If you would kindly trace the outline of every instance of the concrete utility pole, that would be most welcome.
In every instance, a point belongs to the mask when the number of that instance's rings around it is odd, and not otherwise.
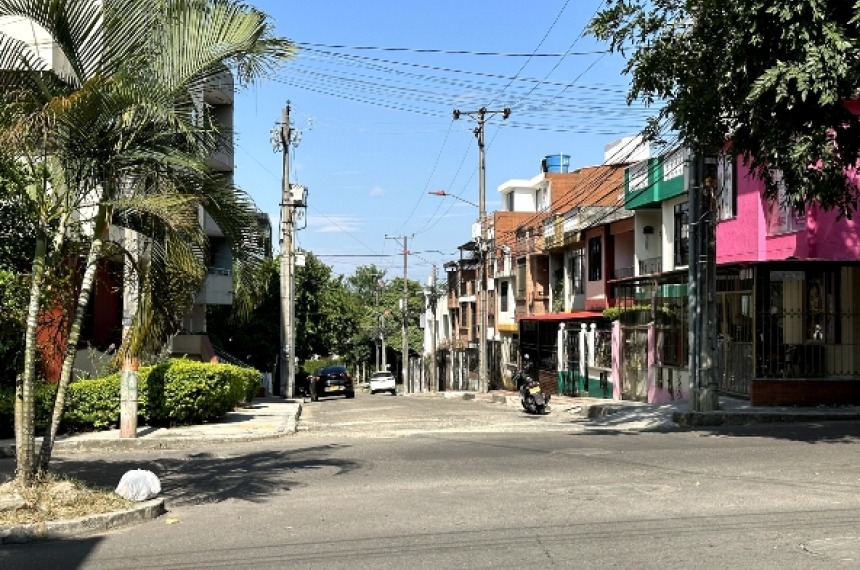
[[[412,392],[411,379],[408,369],[408,332],[407,327],[408,305],[408,257],[409,253],[408,246],[408,236],[402,236],[399,238],[386,236],[386,239],[394,239],[398,244],[402,245],[403,250],[403,293],[401,303],[401,321],[402,325],[401,329],[402,343],[402,377],[404,394]]]
[[[479,154],[479,212],[480,234],[479,254],[480,256],[478,285],[480,289],[479,294],[479,367],[478,392],[485,392],[489,390],[488,375],[487,336],[488,323],[486,254],[488,245],[487,238],[485,199],[485,157],[484,128],[486,120],[496,114],[502,114],[503,119],[508,119],[511,111],[507,107],[501,110],[490,111],[483,107],[476,111],[463,112],[455,109],[452,114],[455,121],[463,115],[476,117],[477,125],[474,132],[478,142]]]
[[[431,359],[429,379],[429,393],[435,393],[438,389],[438,373],[436,357],[437,351],[436,341],[437,339],[437,329],[436,312],[438,296],[437,293],[437,267],[435,263],[432,266],[432,274],[430,280],[429,302],[431,313]]]
[[[718,386],[716,364],[716,266],[715,219],[716,158],[707,156],[702,149],[697,149],[691,159],[692,181],[688,194],[689,236],[689,334],[690,405],[692,411],[710,411],[718,409]]]
[[[286,398],[295,397],[295,378],[294,299],[295,295],[294,274],[295,208],[304,204],[304,188],[292,186],[289,181],[289,147],[298,145],[299,133],[292,129],[290,122],[290,105],[289,100],[282,112],[280,128],[273,132],[273,143],[275,150],[283,152],[282,169],[282,187],[280,208],[281,218],[280,229],[280,302],[281,314],[279,368],[279,394]]]

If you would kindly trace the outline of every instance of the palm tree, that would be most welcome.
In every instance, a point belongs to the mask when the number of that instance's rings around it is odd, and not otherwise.
[[[253,269],[258,251],[247,200],[230,183],[209,170],[204,160],[224,139],[195,96],[210,78],[230,68],[244,85],[260,77],[265,70],[293,52],[289,41],[273,38],[265,13],[232,0],[0,0],[0,16],[20,16],[45,30],[61,55],[51,66],[25,43],[0,31],[0,83],[12,120],[0,123],[0,143],[8,143],[32,172],[42,174],[33,195],[40,213],[32,272],[23,377],[16,394],[17,479],[24,484],[33,483],[38,467],[47,468],[53,440],[61,416],[84,312],[91,294],[97,262],[104,253],[111,226],[123,224],[149,238],[149,257],[135,260],[141,293],[133,331],[126,336],[123,347],[125,378],[134,380],[134,361],[147,344],[158,341],[176,323],[175,315],[191,298],[202,280],[200,249],[204,245],[188,214],[197,203],[209,211],[231,242],[238,264],[236,294],[254,291]],[[35,383],[36,327],[42,301],[48,255],[63,250],[70,227],[75,224],[89,245],[69,334],[51,430],[44,443],[40,462],[35,461],[33,389]],[[167,279],[170,295],[152,295],[153,287],[164,287]]]

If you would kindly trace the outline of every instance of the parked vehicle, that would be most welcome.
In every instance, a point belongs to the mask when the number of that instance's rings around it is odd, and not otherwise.
[[[370,394],[372,395],[378,392],[389,392],[393,395],[396,395],[396,381],[394,376],[390,372],[384,371],[379,371],[373,373],[370,379],[369,384]]]
[[[317,370],[311,379],[310,384],[311,397],[312,401],[318,401],[320,397],[339,395],[343,395],[347,398],[354,398],[355,395],[353,381],[345,366],[337,365],[331,365]]]
[[[521,399],[521,404],[526,412],[533,414],[543,414],[549,411],[550,394],[543,392],[539,382],[530,375],[531,365],[528,355],[524,355],[524,366],[515,375]]]

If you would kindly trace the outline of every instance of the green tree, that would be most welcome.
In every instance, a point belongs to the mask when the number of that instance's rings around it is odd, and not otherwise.
[[[633,76],[628,99],[665,104],[649,124],[652,136],[668,123],[686,145],[720,149],[729,138],[733,148],[766,183],[768,195],[775,198],[777,189],[775,174],[781,170],[789,203],[799,207],[814,203],[850,217],[857,205],[858,191],[856,180],[844,175],[855,167],[860,149],[860,121],[845,102],[856,99],[860,69],[860,2],[841,0],[661,0],[610,0],[591,22],[591,33],[608,42],[611,50],[629,56],[625,71]]]
[[[240,308],[251,306],[260,283],[256,279],[260,238],[254,235],[253,208],[245,195],[207,167],[204,158],[226,141],[196,96],[210,79],[230,68],[243,84],[259,76],[272,62],[289,54],[291,43],[272,38],[265,14],[232,0],[66,0],[0,0],[0,16],[21,17],[46,30],[65,63],[54,69],[27,45],[0,31],[0,75],[5,107],[0,133],[0,143],[8,144],[33,179],[27,190],[38,211],[27,318],[24,371],[16,393],[17,478],[29,485],[36,474],[33,402],[37,319],[50,266],[46,260],[65,249],[68,236],[86,239],[86,253],[70,330],[51,430],[42,447],[41,470],[46,469],[63,406],[83,314],[90,297],[97,261],[109,249],[109,227],[120,224],[144,235],[143,250],[122,252],[132,259],[139,297],[134,323],[122,346],[125,383],[137,373],[133,364],[142,351],[163,340],[204,279],[205,242],[194,215],[199,204],[213,216],[230,241],[237,264],[235,275]],[[72,231],[76,219],[85,222]]]
[[[345,357],[351,353],[351,342],[354,337],[360,323],[359,305],[353,295],[348,291],[344,277],[333,275],[332,269],[311,253],[306,253],[304,267],[297,267],[295,303],[296,356],[303,362],[315,356],[327,356],[333,354]]]
[[[32,256],[35,215],[31,208],[31,203],[20,190],[27,185],[22,178],[23,174],[12,159],[0,159],[0,386],[14,386],[14,379],[22,363],[20,357],[23,353],[23,335],[25,330],[27,291],[25,277],[28,273]]]

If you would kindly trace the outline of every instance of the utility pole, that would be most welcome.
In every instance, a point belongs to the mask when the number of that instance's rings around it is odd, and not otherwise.
[[[295,281],[294,270],[295,208],[305,204],[305,188],[291,185],[289,181],[289,145],[297,146],[299,139],[299,132],[292,129],[290,122],[290,101],[282,111],[280,127],[273,132],[272,140],[275,151],[283,151],[282,170],[282,185],[280,209],[281,221],[279,230],[280,240],[280,304],[281,314],[279,368],[279,393],[285,398],[295,397],[295,368],[294,315]]]
[[[484,128],[486,120],[496,114],[502,114],[503,119],[507,119],[510,115],[510,108],[492,111],[484,107],[476,111],[463,112],[455,109],[452,116],[456,121],[463,115],[476,117],[477,125],[474,132],[478,142],[479,154],[479,212],[480,234],[479,254],[480,256],[478,285],[480,289],[479,294],[479,367],[478,392],[485,392],[489,390],[488,377],[487,336],[488,322],[486,253],[488,248],[487,237],[485,198],[485,157]]]
[[[692,180],[688,193],[689,227],[689,283],[688,287],[689,309],[689,344],[690,402],[692,411],[710,411],[718,409],[718,394],[715,324],[716,320],[716,265],[715,218],[716,158],[708,156],[700,146],[691,158]]]
[[[401,329],[402,343],[402,377],[404,394],[412,392],[411,379],[408,369],[408,332],[407,327],[408,305],[408,257],[409,253],[408,246],[408,236],[402,236],[399,238],[386,236],[386,239],[394,239],[398,244],[402,245],[403,250],[403,290],[401,304],[401,321],[402,325]],[[402,240],[402,243],[398,240]]]
[[[435,263],[432,266],[432,274],[430,280],[429,300],[431,315],[431,358],[429,384],[429,393],[435,393],[438,389],[438,373],[436,357],[437,351],[436,341],[437,333],[436,311],[438,298],[437,291],[437,267]]]

